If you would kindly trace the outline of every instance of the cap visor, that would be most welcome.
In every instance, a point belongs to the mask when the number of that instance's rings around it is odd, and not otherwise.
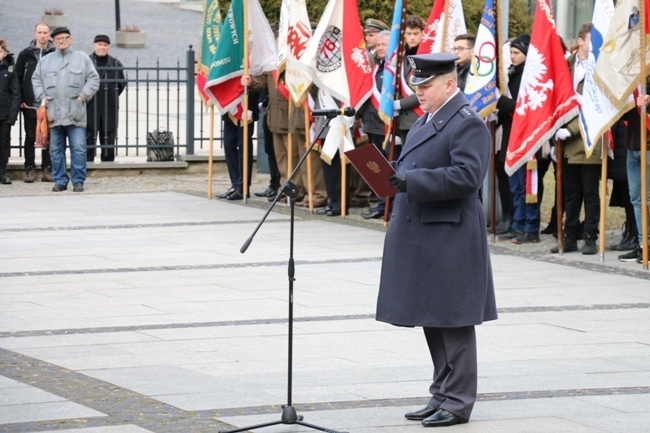
[[[410,77],[410,81],[411,85],[415,86],[419,86],[428,82],[432,80],[437,76],[433,75],[432,75],[428,77],[420,77],[412,76]]]

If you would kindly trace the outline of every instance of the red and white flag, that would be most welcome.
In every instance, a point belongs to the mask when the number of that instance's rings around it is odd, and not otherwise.
[[[304,54],[312,35],[311,25],[308,16],[305,0],[290,0],[289,5],[289,20],[286,38],[287,54],[285,76],[285,82],[291,95],[292,100],[296,106],[300,105],[306,100],[312,81],[310,74],[300,65],[299,60]]]
[[[527,55],[513,119],[505,165],[506,172],[511,175],[524,164],[531,160],[538,149],[553,136],[556,130],[576,116],[579,111],[579,104],[573,86],[573,82],[556,29],[549,0],[539,0],[534,18],[530,44]]]
[[[371,73],[372,69],[370,65],[358,12],[357,0],[330,0],[327,5],[316,29],[303,55],[300,59],[300,63],[307,69],[316,85],[343,103],[358,109],[371,94],[373,85]]]
[[[425,28],[423,34],[423,38],[418,48],[418,54],[422,54],[444,52],[452,53],[455,37],[461,34],[467,33],[463,9],[461,0],[435,0]]]

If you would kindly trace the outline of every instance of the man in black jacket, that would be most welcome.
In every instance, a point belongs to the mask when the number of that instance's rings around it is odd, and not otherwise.
[[[28,47],[21,51],[16,61],[16,71],[21,91],[21,109],[23,113],[23,117],[25,136],[24,144],[25,162],[25,175],[24,182],[33,183],[36,177],[35,166],[35,149],[37,116],[36,111],[38,107],[34,94],[31,79],[37,64],[42,57],[54,51],[55,47],[50,40],[50,27],[46,24],[40,21],[35,27],[35,38]],[[41,154],[42,182],[53,182],[52,166],[48,149],[43,149]]]
[[[114,161],[119,111],[119,97],[125,88],[126,84],[122,63],[108,54],[110,47],[110,38],[106,35],[100,35],[95,36],[93,45],[94,51],[90,56],[100,76],[100,88],[95,95],[87,104],[87,125],[86,129],[87,161],[92,163],[96,154],[96,144],[98,136],[101,147],[100,157],[102,162],[107,161]]]

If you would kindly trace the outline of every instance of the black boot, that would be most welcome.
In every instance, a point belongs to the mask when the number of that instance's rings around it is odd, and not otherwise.
[[[585,234],[584,237],[584,243],[582,248],[581,251],[583,255],[592,255],[597,254],[598,250],[597,246],[596,245],[596,236],[592,235],[589,235]]]
[[[503,216],[501,221],[500,221],[496,227],[495,231],[497,235],[499,235],[507,233],[511,230],[512,226],[512,216],[513,215],[507,214]]]
[[[634,249],[639,246],[638,239],[638,231],[635,220],[627,223],[628,230],[627,237],[623,237],[621,241],[618,245],[618,250],[623,251],[629,251]]]
[[[563,253],[573,252],[578,250],[577,243],[577,239],[573,236],[566,236],[565,234],[564,238],[563,247]],[[559,247],[556,245],[550,249],[550,252],[555,254],[559,252]]]

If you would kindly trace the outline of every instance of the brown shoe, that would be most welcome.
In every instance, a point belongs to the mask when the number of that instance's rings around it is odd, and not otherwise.
[[[42,169],[42,182],[54,182],[54,177],[53,179],[52,171],[51,167],[47,167]]]
[[[34,183],[36,176],[35,168],[33,167],[27,167],[25,171],[25,175],[24,180],[25,183]]]

